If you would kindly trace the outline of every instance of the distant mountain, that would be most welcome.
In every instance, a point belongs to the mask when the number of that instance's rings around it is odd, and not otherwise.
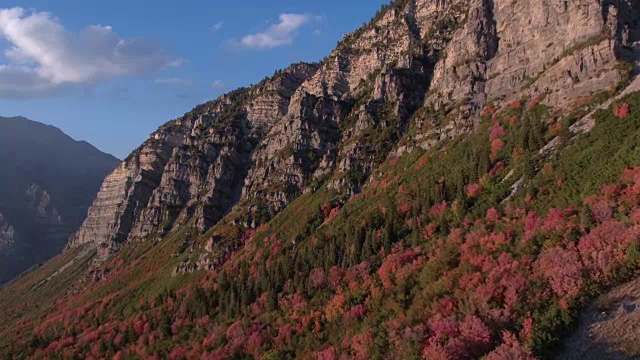
[[[118,159],[97,149],[84,141],[76,141],[55,127],[46,125],[20,117],[6,118],[0,117],[0,283],[5,282],[36,263],[42,262],[61,251],[70,235],[77,229],[84,219],[86,211],[99,189],[101,181],[119,163]]]

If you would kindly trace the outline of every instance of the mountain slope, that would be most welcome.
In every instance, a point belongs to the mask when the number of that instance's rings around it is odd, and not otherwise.
[[[114,168],[119,160],[101,152],[85,142],[76,142],[58,129],[22,118],[0,118],[0,166],[3,170],[0,176],[0,250],[3,265],[0,271],[0,282],[5,282],[32,265],[42,262],[59,253],[72,233],[78,228],[86,215],[86,211],[97,191],[100,183],[106,174]]]
[[[629,88],[640,31],[635,1],[518,2],[474,0],[448,1],[401,0],[384,7],[368,25],[344,37],[334,52],[319,64],[297,64],[256,85],[230,93],[162,126],[106,179],[81,229],[74,235],[66,252],[0,291],[6,325],[0,326],[0,351],[10,357],[103,357],[319,359],[355,358],[494,359],[552,357],[586,301],[610,285],[634,277],[640,265],[637,222],[640,125],[640,94]]]

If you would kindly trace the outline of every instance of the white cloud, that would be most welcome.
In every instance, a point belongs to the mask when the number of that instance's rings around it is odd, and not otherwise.
[[[319,18],[308,14],[290,14],[286,13],[279,16],[279,23],[271,25],[263,32],[258,33],[245,36],[240,40],[239,45],[246,48],[255,49],[270,49],[281,46],[292,44],[298,29],[304,25]]]
[[[66,86],[93,84],[116,77],[137,75],[171,66],[180,66],[184,61],[170,57],[161,47],[140,39],[123,39],[117,36],[110,26],[92,25],[77,33],[68,31],[52,14],[45,12],[29,12],[21,8],[0,9],[0,36],[10,44],[10,48],[4,51],[9,63],[0,65],[0,96],[9,97],[23,97],[47,95]]]
[[[164,85],[180,85],[187,86],[192,84],[191,80],[173,77],[171,78],[158,78],[154,80],[154,83]]]
[[[168,62],[169,63],[165,66],[168,67],[178,68],[191,63],[189,62],[191,61],[187,60],[178,58],[179,59],[174,59]]]
[[[222,90],[226,88],[226,84],[221,80],[216,80],[211,84],[211,88],[215,90]]]
[[[213,25],[212,29],[214,30],[212,31],[219,31],[224,25],[224,21],[221,21]]]

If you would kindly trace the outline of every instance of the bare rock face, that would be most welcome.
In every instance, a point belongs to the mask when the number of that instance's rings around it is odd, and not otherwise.
[[[304,79],[317,70],[317,65],[297,64],[250,88],[240,89],[201,106],[160,128],[137,150],[106,178],[82,228],[72,237],[69,246],[91,242],[102,244],[110,249],[129,239],[139,239],[151,235],[162,234],[187,224],[203,231],[214,225],[239,199],[243,182],[251,165],[251,155],[259,141],[285,112],[291,95]]]
[[[495,15],[500,41],[499,51],[489,63],[487,90],[489,97],[509,96],[521,92],[533,94],[549,93],[548,102],[553,105],[560,105],[577,97],[601,90],[617,83],[620,79],[616,69],[617,58],[615,52],[616,44],[621,40],[616,29],[620,20],[615,14],[619,11],[615,6],[588,1],[550,1],[547,6],[539,6],[539,2],[520,1],[514,4],[505,2],[496,2]],[[524,28],[528,31],[518,31]]]
[[[15,243],[16,238],[15,229],[5,220],[3,215],[0,213],[0,254],[4,255],[9,254],[12,250]]]
[[[245,225],[255,227],[286,206],[296,195],[326,185],[346,195],[355,194],[373,171],[389,156],[419,147],[429,148],[443,139],[462,136],[475,128],[480,111],[487,103],[537,97],[549,106],[563,108],[576,99],[618,86],[628,74],[621,72],[620,62],[631,55],[631,48],[640,38],[640,6],[636,1],[546,0],[400,0],[384,7],[369,24],[345,36],[334,51],[319,64],[297,64],[249,88],[239,89],[206,104],[163,126],[106,179],[84,225],[71,240],[70,245],[96,241],[109,250],[128,240],[160,236],[184,226],[205,232],[232,210]],[[437,123],[435,113],[446,110],[447,121]]]
[[[51,195],[46,190],[42,189],[39,185],[34,183],[25,192],[27,199],[27,207],[32,211],[37,222],[48,224],[63,224],[62,216],[58,210],[51,204]]]

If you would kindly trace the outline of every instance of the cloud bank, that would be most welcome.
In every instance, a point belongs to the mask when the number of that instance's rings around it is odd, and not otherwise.
[[[308,14],[299,14],[285,13],[279,15],[279,23],[272,25],[263,32],[247,35],[240,40],[239,45],[245,48],[258,50],[269,49],[292,44],[298,29],[311,22],[319,18]]]
[[[69,31],[51,14],[46,12],[29,12],[21,8],[0,9],[0,37],[6,40],[11,46],[5,52],[8,63],[0,65],[0,97],[29,97],[50,95],[67,86],[94,84],[117,77],[139,75],[148,72],[172,66],[179,66],[181,61],[168,55],[164,49],[150,42],[139,39],[121,39],[109,26],[91,25],[77,33]]]

